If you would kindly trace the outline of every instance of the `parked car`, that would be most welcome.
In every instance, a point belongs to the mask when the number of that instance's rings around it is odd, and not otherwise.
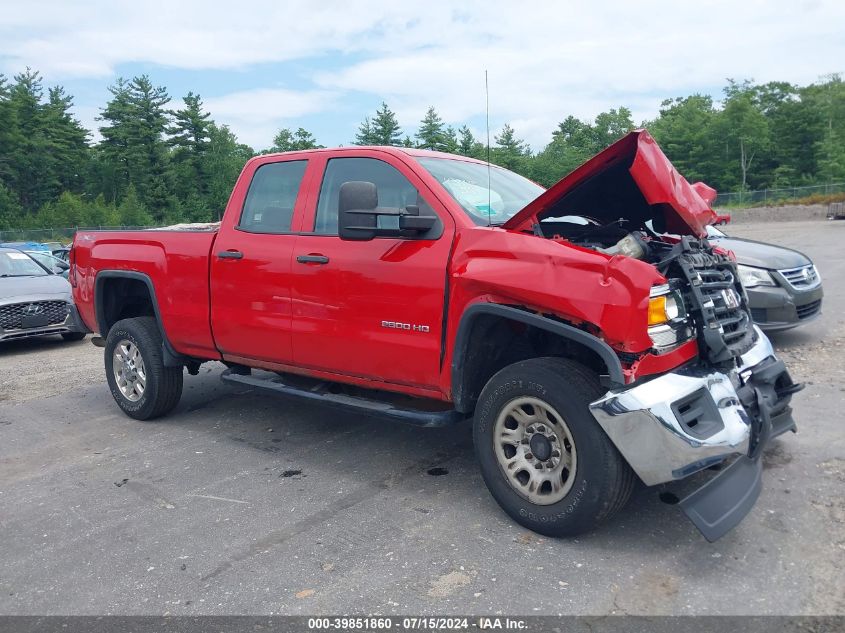
[[[51,251],[52,255],[58,258],[67,263],[69,258],[70,246],[65,247],[57,248]]]
[[[52,273],[34,259],[20,250],[0,247],[0,341],[37,336],[59,334],[66,340],[81,340],[88,330],[80,319],[71,295],[71,287],[66,279]]]
[[[65,279],[68,277],[69,265],[67,262],[46,251],[23,251],[54,274],[62,275]]]
[[[50,252],[50,248],[38,242],[28,241],[19,241],[17,242],[10,242],[0,243],[0,248],[10,248],[23,251],[39,251]]]
[[[731,237],[711,225],[708,229],[708,239],[713,243],[734,253],[740,279],[747,292],[750,312],[755,323],[765,331],[786,330],[812,321],[821,314],[823,293],[821,276],[812,261],[804,254],[788,248],[742,238]]]
[[[483,479],[496,501],[519,524],[543,534],[562,536],[588,531],[625,506],[637,478],[650,486],[674,482],[721,463],[726,466],[702,487],[680,501],[680,507],[710,541],[736,526],[755,503],[761,487],[761,452],[771,438],[795,428],[789,401],[797,386],[764,334],[753,326],[733,260],[704,240],[715,215],[706,201],[675,170],[647,132],[635,130],[546,190],[510,171],[466,157],[399,147],[354,147],[264,155],[251,159],[240,174],[219,228],[147,231],[78,231],[72,248],[70,281],[84,322],[105,338],[105,376],[116,403],[130,417],[144,420],[167,414],[180,401],[184,368],[196,375],[201,363],[216,359],[230,366],[221,376],[228,383],[424,426],[447,425],[473,417],[474,444]],[[648,222],[681,239],[662,238],[645,227]]]

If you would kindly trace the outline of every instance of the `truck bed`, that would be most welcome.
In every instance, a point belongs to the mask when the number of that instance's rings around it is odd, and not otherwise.
[[[194,228],[170,227],[166,229],[126,231],[81,231],[76,235],[73,248],[78,301],[81,317],[92,331],[100,331],[95,312],[95,280],[98,274],[105,280],[110,271],[131,271],[152,284],[161,322],[176,352],[206,358],[220,357],[213,342],[209,318],[209,255],[216,236],[216,228]]]

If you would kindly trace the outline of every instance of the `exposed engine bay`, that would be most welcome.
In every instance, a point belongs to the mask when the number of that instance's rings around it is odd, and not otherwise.
[[[573,215],[544,220],[535,226],[535,234],[552,239],[563,239],[575,245],[599,251],[609,255],[623,255],[656,264],[662,259],[673,244],[652,231],[647,225],[620,218],[609,223],[603,224],[591,217]]]
[[[649,222],[630,221],[623,218],[603,224],[594,218],[574,215],[547,219],[534,226],[535,234],[615,256],[626,256],[652,264],[669,282],[669,291],[676,294],[679,308],[675,319],[660,332],[661,339],[652,336],[657,348],[669,348],[696,334],[702,354],[711,365],[729,367],[755,344],[756,335],[748,309],[746,296],[738,277],[735,264],[727,254],[711,247],[707,240],[689,236],[669,236],[656,233]]]

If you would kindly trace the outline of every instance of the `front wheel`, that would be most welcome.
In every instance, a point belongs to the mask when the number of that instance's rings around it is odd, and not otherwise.
[[[154,317],[138,317],[119,321],[109,330],[104,351],[105,367],[108,383],[115,401],[126,414],[135,419],[146,420],[161,416],[173,409],[180,400],[183,384],[183,367],[168,367],[164,365],[162,355],[162,335]]]
[[[484,480],[499,505],[518,523],[539,533],[551,536],[573,536],[590,530],[622,508],[630,496],[635,480],[635,475],[590,413],[588,405],[604,392],[595,374],[582,365],[566,359],[554,358],[537,358],[516,363],[505,368],[492,377],[480,395],[474,419],[474,444]]]

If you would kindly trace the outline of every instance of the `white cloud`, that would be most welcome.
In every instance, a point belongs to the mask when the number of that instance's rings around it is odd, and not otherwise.
[[[567,113],[590,119],[599,111],[624,104],[632,108],[637,119],[653,116],[662,98],[723,85],[727,76],[808,83],[824,73],[843,71],[845,4],[833,1],[751,0],[741,3],[719,0],[704,3],[611,1],[587,3],[530,3],[501,0],[468,0],[462,3],[361,0],[356,2],[254,1],[246,5],[219,1],[118,3],[111,0],[86,2],[84,11],[78,4],[57,1],[12,3],[0,15],[0,71],[16,71],[27,64],[42,71],[50,82],[75,77],[112,77],[118,63],[137,62],[187,69],[254,69],[260,64],[303,59],[304,72],[331,64],[332,71],[311,71],[317,88],[298,93],[269,86],[265,93],[238,93],[207,100],[211,110],[248,142],[265,145],[268,131],[285,118],[330,111],[339,94],[357,92],[387,100],[407,128],[413,128],[429,105],[435,105],[447,122],[456,123],[484,113],[483,71],[489,69],[492,120],[498,124],[508,120],[535,149],[545,144],[552,129]],[[359,121],[349,121],[350,132]]]
[[[328,91],[298,91],[277,88],[243,91],[205,100],[205,107],[212,115],[215,121],[229,125],[237,133],[240,140],[257,148],[265,148],[280,127],[286,125],[295,125],[291,121],[305,115],[330,110],[336,97],[335,93]]]

